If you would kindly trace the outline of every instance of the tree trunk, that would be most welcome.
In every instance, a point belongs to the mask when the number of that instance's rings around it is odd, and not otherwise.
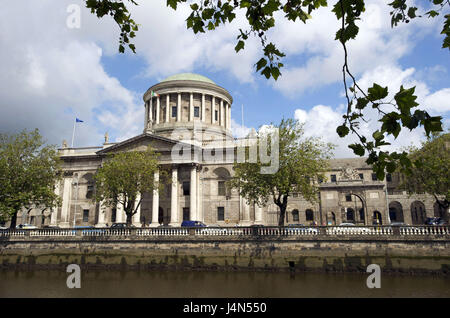
[[[280,208],[280,210],[279,221],[278,226],[282,226],[286,225],[284,224],[286,208],[286,207],[282,205],[278,207]]]
[[[130,213],[126,212],[126,216],[127,216],[126,220],[127,226],[130,226],[132,223],[132,215],[133,217],[132,213]]]
[[[19,212],[15,212],[12,216],[10,225],[10,229],[15,229],[17,221],[17,213]]]

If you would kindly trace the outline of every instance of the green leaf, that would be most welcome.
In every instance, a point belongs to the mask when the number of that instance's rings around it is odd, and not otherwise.
[[[349,128],[347,126],[343,125],[337,127],[336,131],[341,138],[345,137],[349,132]]]
[[[374,101],[382,99],[388,96],[388,88],[386,87],[382,87],[379,85],[375,83],[374,84],[371,88],[368,89],[368,98],[369,100]]]
[[[235,47],[235,51],[238,52],[242,49],[243,49],[245,44],[244,41],[240,40]]]

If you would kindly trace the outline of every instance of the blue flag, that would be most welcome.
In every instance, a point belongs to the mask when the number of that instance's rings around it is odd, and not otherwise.
[[[83,120],[81,120],[77,118],[76,117],[76,122],[83,122]]]

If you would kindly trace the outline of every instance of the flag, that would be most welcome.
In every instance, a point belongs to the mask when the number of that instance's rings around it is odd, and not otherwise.
[[[76,122],[84,122],[84,121],[77,118],[76,117]]]
[[[156,97],[154,96],[158,97],[161,96],[153,91],[151,91],[151,97]]]

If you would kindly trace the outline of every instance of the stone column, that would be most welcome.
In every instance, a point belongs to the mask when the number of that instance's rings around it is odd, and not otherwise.
[[[193,100],[193,94],[191,91],[190,95],[189,108],[189,121],[193,121],[194,117],[194,113]]]
[[[152,227],[156,227],[160,225],[159,222],[159,175],[159,171],[154,172],[154,177],[155,189],[153,190],[152,211],[152,223],[149,225]]]
[[[228,103],[226,102],[224,103],[225,113],[225,121],[224,125],[226,129],[228,129],[229,119],[229,112]]]
[[[63,188],[63,192],[62,203],[61,212],[60,227],[65,228],[71,227],[70,226],[69,221],[68,219],[69,215],[72,185],[72,177],[65,177],[64,179]]]
[[[160,116],[160,98],[158,95],[157,99],[156,112],[156,124],[159,124]]]
[[[264,223],[262,221],[263,208],[258,206],[259,205],[255,204],[255,224],[260,224]]]
[[[149,102],[149,111],[148,109],[149,115],[149,121],[153,121],[153,99],[152,96]]]
[[[220,126],[224,127],[224,116],[223,105],[223,101],[221,98],[220,102],[219,115],[219,120]]]
[[[231,105],[227,103],[228,114],[227,119],[227,129],[231,130]]]
[[[167,123],[169,122],[170,110],[170,94],[167,94],[166,97],[166,115],[165,122]]]
[[[205,116],[206,112],[205,107],[205,94],[202,94],[201,105],[201,116],[202,122],[205,122],[206,117]]]
[[[106,208],[103,203],[103,199],[100,203],[99,201],[99,212],[97,224],[96,223],[95,227],[106,227],[105,216],[106,212]]]
[[[240,197],[241,205],[240,205],[242,213],[242,218],[240,222],[240,224],[244,226],[248,226],[252,224],[250,217],[250,207],[247,203],[245,199],[241,195]]]
[[[191,168],[190,177],[190,212],[191,220],[196,220],[198,219],[197,210],[197,168],[194,164]]]
[[[139,202],[141,199],[141,195],[139,192],[135,200],[135,210],[136,208],[136,207],[139,203],[139,207],[137,207],[137,210],[135,214],[133,215],[132,220],[133,225],[137,227],[141,227],[142,226],[140,218],[141,216],[141,210],[142,202],[140,205]]]
[[[144,129],[145,131],[148,127],[148,123],[149,109],[149,102],[146,102],[145,105],[145,110],[144,125]]]
[[[215,98],[216,97],[212,96],[211,112],[211,123],[214,124],[215,122]]]
[[[173,167],[172,170],[172,174],[171,195],[171,216],[170,225],[173,226],[180,226],[180,224],[178,220],[178,212],[179,214],[178,207],[178,167]]]
[[[177,122],[181,121],[181,93],[178,93],[177,108],[177,120],[176,120]]]
[[[116,208],[116,223],[122,223],[126,222],[126,218],[124,209],[123,208],[123,204],[122,202],[118,202]],[[122,198],[119,199],[122,200]]]
[[[57,221],[58,207],[53,207],[52,210],[50,224],[55,226],[57,225]],[[60,194],[60,183],[58,180],[55,185],[55,189],[54,192],[58,197]]]

